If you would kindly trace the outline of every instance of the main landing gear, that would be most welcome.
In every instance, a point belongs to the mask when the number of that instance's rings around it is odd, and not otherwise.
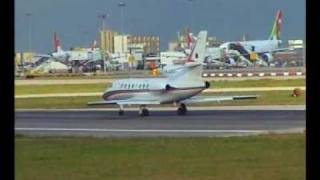
[[[141,105],[139,111],[139,115],[142,116],[149,116],[149,111],[145,105]],[[123,116],[124,114],[123,106],[121,104],[120,107],[120,111],[119,109],[118,114],[119,116]]]
[[[123,116],[124,114],[123,106],[121,105],[120,104],[120,109],[118,113],[120,115],[118,116]]]
[[[179,106],[179,108],[177,110],[177,114],[180,115],[185,115],[187,113],[187,109],[185,104],[183,103],[182,102]]]
[[[179,106],[179,108],[177,110],[177,114],[180,115],[186,115],[187,111],[187,108],[185,104],[183,103],[182,102]],[[139,115],[142,116],[149,116],[149,111],[146,106],[147,105],[141,105],[139,111]],[[119,116],[123,116],[124,114],[123,106],[120,106],[120,108],[119,113],[118,111]]]
[[[141,105],[139,111],[139,115],[142,116],[149,116],[149,111],[146,107],[145,105]]]

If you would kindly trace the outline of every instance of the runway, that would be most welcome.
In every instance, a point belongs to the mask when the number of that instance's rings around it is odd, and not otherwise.
[[[303,132],[306,125],[305,114],[305,110],[198,110],[200,109],[190,110],[186,116],[177,116],[175,110],[152,110],[149,117],[139,117],[137,110],[127,110],[122,117],[118,116],[117,111],[106,111],[94,109],[85,110],[87,109],[75,110],[20,110],[16,111],[15,126],[16,134],[36,136],[84,136],[107,137],[150,137],[161,136],[178,137],[201,136],[233,136],[252,135],[270,133],[280,133]]]

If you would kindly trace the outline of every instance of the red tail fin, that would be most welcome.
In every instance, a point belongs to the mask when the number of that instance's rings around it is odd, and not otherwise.
[[[282,11],[280,10],[278,10],[276,16],[276,18],[273,25],[271,33],[269,37],[269,39],[274,40],[279,40],[280,38],[280,33],[282,21]]]
[[[191,49],[192,40],[193,40],[191,35],[192,34],[188,33],[187,40],[188,48]]]
[[[197,42],[197,39],[195,43],[191,48],[192,48],[190,53],[188,57],[187,58],[187,62],[194,62],[193,58],[192,60],[194,52]]]
[[[278,12],[277,21],[276,19],[277,27],[277,34],[279,38],[280,35],[281,26],[282,20],[282,12],[280,9]]]
[[[60,47],[60,41],[59,40],[56,32],[54,32],[53,43],[54,51],[57,52],[58,50],[59,45]]]

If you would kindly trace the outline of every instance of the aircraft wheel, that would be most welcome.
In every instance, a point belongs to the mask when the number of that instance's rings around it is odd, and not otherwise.
[[[119,110],[118,114],[119,116],[123,116],[124,115],[124,111],[123,110]]]
[[[177,114],[180,115],[185,115],[187,111],[187,109],[185,105],[186,104],[180,104],[180,106],[177,111]]]
[[[149,112],[148,109],[145,108],[143,109],[142,110],[141,116],[149,116]]]
[[[187,108],[185,104],[182,103],[180,106],[183,110],[183,111],[187,112]]]

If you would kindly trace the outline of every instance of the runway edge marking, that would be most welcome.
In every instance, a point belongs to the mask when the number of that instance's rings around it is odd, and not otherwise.
[[[302,132],[305,130],[302,128],[291,129],[275,130],[199,130],[169,129],[168,130],[162,129],[97,129],[77,128],[23,128],[19,127],[21,128],[15,128],[16,131],[77,131],[98,132],[143,132],[158,132],[185,133],[260,133],[287,133]]]

